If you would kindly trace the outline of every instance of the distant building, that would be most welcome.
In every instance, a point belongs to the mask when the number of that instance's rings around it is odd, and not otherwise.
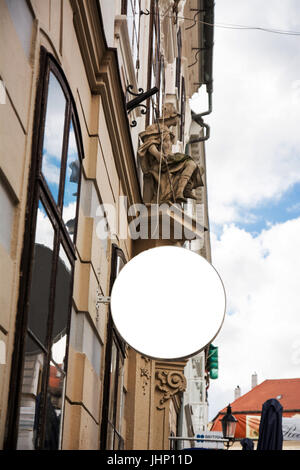
[[[293,418],[291,427],[295,427],[295,423],[299,420],[300,414],[300,377],[293,379],[284,379],[266,380],[253,388],[247,393],[238,398],[231,404],[232,412],[235,417],[238,421],[236,427],[235,438],[243,438],[247,437],[251,439],[258,438],[258,434],[261,412],[263,404],[267,399],[275,398],[280,402],[283,407],[283,427],[286,431],[286,436],[284,433],[284,448],[291,449],[293,448],[300,449],[300,433],[296,440],[292,440],[292,434],[287,432],[289,421],[284,418]],[[212,431],[222,431],[221,419],[226,413],[227,405],[216,416],[213,420]]]

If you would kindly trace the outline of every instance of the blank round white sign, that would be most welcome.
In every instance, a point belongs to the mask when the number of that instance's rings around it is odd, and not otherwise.
[[[111,311],[114,324],[120,335],[134,350],[151,358],[169,360],[188,358],[203,350],[217,335],[224,321],[226,302],[224,286],[219,275],[213,266],[200,255],[183,248],[171,246],[165,246],[147,250],[132,258],[123,268],[114,282],[111,294]]]

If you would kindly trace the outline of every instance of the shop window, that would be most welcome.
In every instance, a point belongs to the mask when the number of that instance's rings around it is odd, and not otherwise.
[[[28,450],[39,449],[55,450],[60,448],[62,435],[68,337],[71,309],[77,218],[77,210],[83,152],[77,115],[73,99],[63,73],[52,57],[43,48],[41,56],[41,74],[37,96],[35,123],[36,134],[32,147],[32,162],[28,196],[26,228],[22,260],[22,268],[23,274],[21,282],[11,385],[11,391],[16,400],[12,400],[9,412],[6,447]]]
[[[108,322],[105,367],[104,390],[101,436],[101,448],[111,450],[120,450],[124,448],[124,437],[122,431],[122,427],[125,396],[123,383],[124,369],[124,362],[126,354],[125,344],[118,334],[114,327],[110,313]],[[123,252],[117,246],[113,245],[113,250],[111,276],[110,284],[111,288],[117,276],[123,267],[126,261]]]

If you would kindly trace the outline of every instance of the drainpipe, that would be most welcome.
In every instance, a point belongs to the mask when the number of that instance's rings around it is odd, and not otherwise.
[[[212,111],[212,103],[213,81],[212,75],[213,75],[212,68],[213,70],[213,49],[214,41],[213,43],[214,30],[211,25],[214,24],[214,8],[215,4],[214,0],[204,0],[203,3],[199,2],[199,11],[202,7],[204,10],[204,20],[203,29],[205,50],[204,53],[204,81],[202,82],[206,84],[206,89],[208,96],[208,110],[204,112],[197,114],[192,111],[192,120],[194,121],[207,131],[203,137],[196,138],[189,141],[190,144],[195,143],[202,142],[208,140],[210,136],[210,129],[209,125],[204,122],[203,117],[209,115]]]
[[[208,100],[208,104],[209,108],[207,111],[197,114],[194,113],[193,121],[194,119],[197,123],[197,118],[200,117],[208,115],[212,112],[212,87],[211,85],[207,85]],[[192,113],[193,115],[193,112]]]
[[[190,138],[189,144],[197,143],[205,141],[209,139],[210,135],[210,126],[206,123],[204,122],[203,117],[204,116],[209,115],[212,111],[212,90],[208,90],[208,96],[209,108],[207,111],[197,114],[192,111],[191,110],[192,120],[194,121],[201,126],[201,127],[206,129],[205,135],[197,138],[191,139]]]
[[[192,110],[192,119],[203,128],[207,129],[206,130],[205,135],[197,138],[190,139],[188,143],[191,144],[202,142],[208,140],[210,136],[210,126],[206,123],[204,121],[201,115],[202,114],[195,114]],[[208,114],[210,113],[205,113]]]

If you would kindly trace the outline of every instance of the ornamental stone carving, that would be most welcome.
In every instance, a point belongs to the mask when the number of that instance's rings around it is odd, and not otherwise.
[[[146,128],[146,130],[139,135],[142,142],[137,152],[144,175],[144,203],[165,203],[186,202],[187,198],[196,199],[193,189],[203,186],[202,174],[204,170],[198,166],[195,162],[189,155],[181,153],[172,153],[172,146],[175,141],[175,135],[171,129],[173,126],[177,126],[178,115],[172,103],[166,103],[163,110],[162,117],[158,119],[157,123],[152,124]]]
[[[178,371],[173,371],[161,370],[156,372],[156,380],[157,378],[156,388],[163,393],[159,401],[158,409],[164,409],[166,406],[166,402],[174,396],[180,392],[185,392],[187,384],[186,379],[183,373]]]
[[[95,306],[96,312],[96,322],[98,323],[100,315],[101,297],[101,292],[99,288],[97,288],[96,293],[96,302]]]
[[[140,370],[140,375],[142,378],[142,385],[143,395],[146,395],[146,388],[150,381],[151,377],[150,371],[147,365],[150,361],[150,359],[144,356],[141,356],[141,359],[144,360],[144,367],[141,367]]]

